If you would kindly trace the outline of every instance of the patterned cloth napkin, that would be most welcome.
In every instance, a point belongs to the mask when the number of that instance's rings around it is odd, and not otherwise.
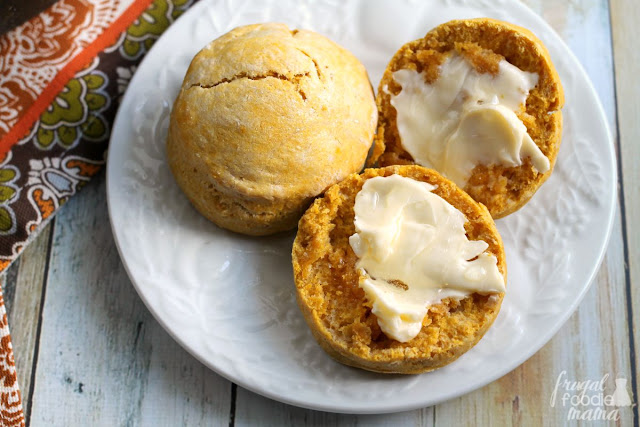
[[[111,128],[120,100],[140,60],[166,28],[192,4],[193,0],[77,0],[60,0],[51,7],[34,18],[0,37],[0,272],[5,271],[60,207],[96,174],[104,163]],[[5,308],[0,290],[0,424],[13,426],[25,423]]]

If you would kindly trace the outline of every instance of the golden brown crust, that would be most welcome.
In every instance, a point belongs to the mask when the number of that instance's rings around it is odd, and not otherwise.
[[[312,199],[334,183],[362,168],[375,131],[377,112],[370,83],[363,65],[350,53],[321,35],[308,31],[289,30],[285,24],[259,24],[237,28],[210,43],[195,56],[187,72],[172,111],[167,146],[169,164],[178,184],[196,208],[211,221],[225,228],[252,235],[263,235],[293,228]]]
[[[501,218],[517,210],[527,202],[552,172],[561,141],[562,117],[560,110],[564,103],[563,91],[558,75],[542,42],[528,30],[506,22],[485,18],[451,21],[441,25],[430,31],[424,38],[407,43],[394,55],[387,68],[380,83],[376,100],[379,111],[379,122],[372,155],[367,165],[413,164],[413,158],[402,148],[396,124],[396,111],[390,103],[390,93],[396,95],[402,87],[394,81],[392,73],[400,69],[412,69],[426,73],[426,82],[432,82],[438,78],[438,68],[449,52],[456,51],[467,58],[478,72],[497,73],[498,63],[503,58],[522,70],[539,74],[538,84],[527,97],[526,108],[517,114],[524,123],[530,135],[551,164],[550,170],[543,174],[538,173],[527,158],[520,167],[507,167],[499,165],[479,165],[472,171],[472,175],[464,189],[476,200],[486,205],[494,218]]]
[[[385,336],[381,331],[362,290],[358,284],[358,274],[355,267],[357,259],[348,241],[349,236],[355,233],[353,205],[357,194],[366,180],[378,176],[397,174],[438,186],[433,191],[467,216],[468,222],[464,225],[470,240],[485,240],[489,246],[488,251],[497,257],[499,270],[506,279],[506,263],[502,241],[486,208],[474,201],[454,184],[432,170],[414,165],[410,166],[391,166],[379,169],[367,169],[361,175],[355,174],[328,189],[324,196],[315,201],[300,220],[292,253],[293,267],[298,303],[316,339],[325,351],[341,363],[377,372],[410,374],[429,371],[443,366],[453,361],[476,344],[493,322],[499,311],[503,295],[486,296],[474,294],[459,301],[448,299],[430,308],[417,337],[405,343],[401,343]]]

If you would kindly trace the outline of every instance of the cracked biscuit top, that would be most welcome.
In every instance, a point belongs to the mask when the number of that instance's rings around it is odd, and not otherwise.
[[[331,185],[362,168],[375,132],[377,112],[371,86],[365,68],[351,53],[319,34],[303,30],[290,30],[286,25],[269,23],[239,27],[211,42],[193,58],[172,111],[167,146],[169,165],[179,185],[196,208],[205,216],[222,227],[252,235],[269,234],[294,227],[311,200]]]

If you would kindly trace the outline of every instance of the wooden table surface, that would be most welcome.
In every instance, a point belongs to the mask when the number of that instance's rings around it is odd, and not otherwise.
[[[618,158],[618,208],[606,256],[595,281],[576,312],[545,347],[513,372],[479,390],[436,406],[397,414],[363,416],[326,413],[297,408],[259,396],[225,380],[194,359],[169,336],[147,310],[128,279],[115,247],[107,214],[104,174],[100,175],[58,212],[56,217],[6,273],[3,282],[19,380],[23,394],[27,421],[33,426],[138,425],[150,426],[207,425],[470,425],[574,425],[578,421],[567,421],[571,405],[549,404],[559,375],[573,381],[598,380],[608,373],[609,387],[615,378],[625,378],[632,401],[638,402],[638,363],[640,290],[631,284],[640,282],[640,85],[637,80],[640,75],[639,42],[640,2],[633,0],[526,0],[563,38],[586,69],[604,106]],[[638,406],[620,408],[618,422],[582,422],[586,424],[638,425]]]

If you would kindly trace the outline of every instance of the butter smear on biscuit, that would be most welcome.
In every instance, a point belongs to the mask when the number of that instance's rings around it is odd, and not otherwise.
[[[526,127],[516,114],[525,103],[530,90],[538,83],[538,74],[523,71],[504,60],[500,61],[497,75],[478,72],[461,56],[453,52],[439,68],[439,77],[431,84],[426,83],[423,74],[411,69],[400,69],[393,73],[394,80],[403,87],[397,95],[391,95],[391,103],[397,111],[397,126],[402,146],[418,164],[435,169],[463,188],[466,184],[474,167],[480,164],[490,165],[521,166],[524,158],[530,158],[533,166],[540,174],[550,170],[550,162],[528,134]]]
[[[497,266],[497,258],[486,251],[488,244],[483,241],[469,241],[465,233],[464,223],[468,222],[464,214],[433,192],[435,186],[397,175],[368,179],[356,197],[354,209],[356,233],[350,237],[349,242],[358,258],[356,266],[360,274],[360,285],[363,289],[382,330],[387,336],[401,342],[407,342],[416,336],[420,331],[429,306],[437,303],[446,298],[463,298],[473,293],[487,294],[505,292],[504,279]]]

